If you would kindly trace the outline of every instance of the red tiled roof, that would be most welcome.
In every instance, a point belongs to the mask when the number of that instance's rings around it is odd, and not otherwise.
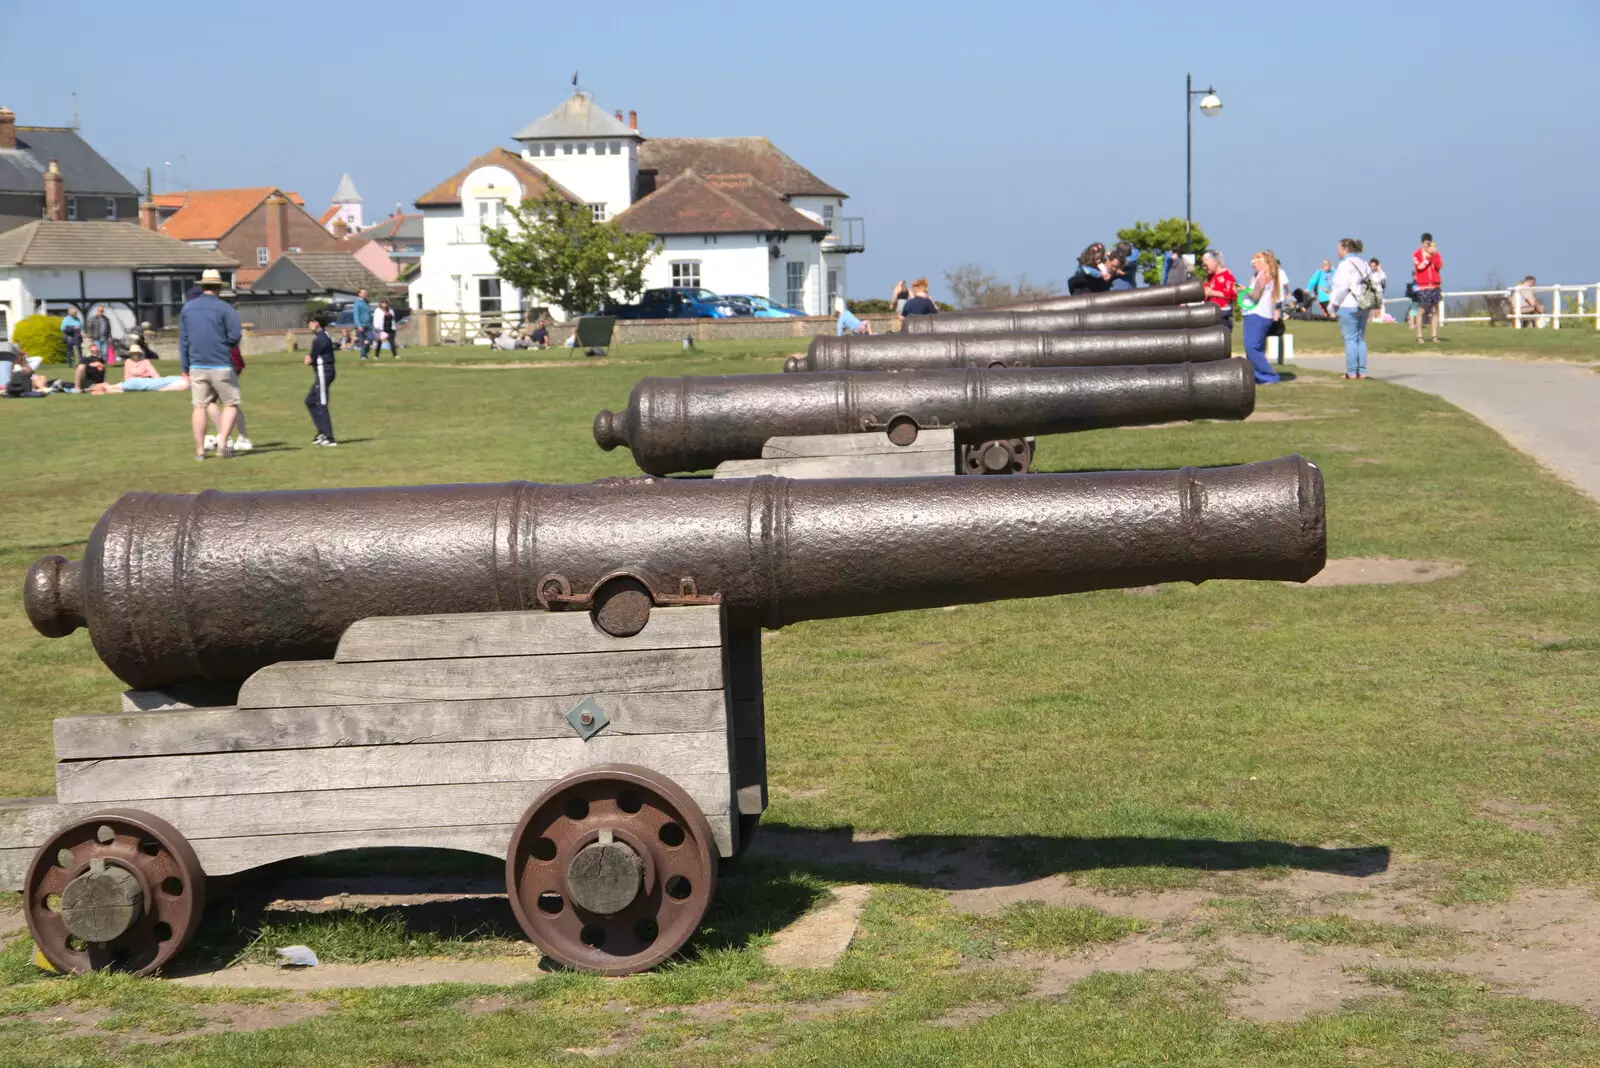
[[[463,168],[416,199],[415,205],[419,207],[439,207],[461,204],[461,187],[466,178],[475,170],[483,166],[494,165],[506,168],[519,180],[524,200],[540,197],[548,190],[553,190],[572,203],[581,204],[582,200],[543,172],[525,161],[521,156],[502,147],[497,146],[489,152],[472,160]]]
[[[254,187],[238,189],[194,190],[178,194],[161,194],[156,197],[157,206],[173,206],[172,198],[183,198],[176,203],[179,208],[160,228],[161,232],[180,240],[195,241],[219,240],[235,227],[272,193],[279,192],[275,187]],[[283,193],[285,197],[302,208],[305,201],[294,193]]]
[[[678,175],[651,194],[615,217],[618,225],[626,231],[660,235],[708,233],[825,232],[825,225],[791,208],[777,192],[751,176],[743,173],[702,175],[691,169]]]
[[[662,138],[643,141],[639,151],[640,181],[640,198],[686,171],[693,170],[702,174],[723,173],[747,173],[782,196],[812,195],[845,197],[844,193],[829,185],[781,151],[765,137],[741,137],[737,138]]]
[[[190,192],[181,191],[155,194],[150,198],[151,202],[162,208],[178,209],[183,207],[187,199],[191,196]],[[299,193],[285,191],[284,196],[296,205],[304,206],[304,200]]]
[[[326,227],[330,221],[338,211],[341,206],[336,204],[328,207],[318,219],[319,225]]]

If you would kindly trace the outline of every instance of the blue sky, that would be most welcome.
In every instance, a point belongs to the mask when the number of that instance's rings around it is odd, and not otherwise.
[[[212,5],[150,21],[125,5],[89,0],[76,20],[106,51],[64,58],[56,12],[46,4],[15,5],[0,50],[4,100],[23,124],[67,124],[76,90],[84,135],[130,174],[152,165],[159,192],[166,160],[193,188],[269,184],[297,190],[318,210],[349,170],[374,215],[410,200],[563,99],[574,69],[604,108],[638,109],[645,136],[764,135],[850,197],[844,214],[865,216],[869,250],[851,261],[851,296],[885,295],[894,279],[940,272],[973,261],[1003,275],[1064,283],[1082,246],[1134,220],[1183,214],[1184,72],[1216,86],[1226,105],[1218,118],[1195,117],[1194,215],[1236,267],[1262,246],[1276,249],[1298,284],[1345,234],[1401,269],[1421,230],[1432,230],[1446,255],[1446,288],[1481,288],[1491,271],[1507,281],[1532,271],[1544,282],[1594,282],[1600,138],[1593,129],[1600,58],[1600,5],[1591,0],[1428,4],[971,3],[750,5],[616,3],[599,9],[543,3],[517,5],[335,4]]]

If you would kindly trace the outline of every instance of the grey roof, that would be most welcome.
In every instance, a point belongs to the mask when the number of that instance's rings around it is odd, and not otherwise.
[[[558,107],[530,124],[514,135],[514,139],[521,141],[555,138],[596,137],[640,137],[639,132],[598,106],[584,93],[576,93]]]
[[[17,149],[0,149],[0,192],[44,193],[43,176],[49,160],[57,160],[63,175],[65,192],[69,195],[84,194],[138,197],[139,190],[70,128],[25,127],[16,126]]]
[[[363,200],[357,191],[349,174],[344,172],[330,203],[336,204],[351,203],[359,203]]]
[[[300,252],[284,254],[252,283],[250,290],[255,293],[279,292],[298,293],[355,293],[365,288],[374,300],[389,298],[388,285],[347,252]]]
[[[239,264],[225,254],[150,231],[128,222],[37,220],[0,234],[0,264],[45,267],[199,267],[234,268]]]
[[[423,216],[419,214],[401,214],[397,216],[391,216],[374,225],[349,234],[349,240],[359,240],[366,239],[406,243],[411,242],[422,242],[424,238]]]

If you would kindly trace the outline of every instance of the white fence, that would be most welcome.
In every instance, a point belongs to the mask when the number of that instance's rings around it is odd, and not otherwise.
[[[1495,290],[1443,292],[1439,321],[1506,323],[1514,328],[1531,327],[1560,329],[1564,320],[1571,326],[1588,326],[1591,319],[1594,328],[1600,331],[1600,283],[1519,287]],[[1483,314],[1450,314],[1447,309],[1451,299],[1484,302]],[[1406,297],[1384,302],[1409,304]],[[1539,302],[1536,309],[1528,299]]]

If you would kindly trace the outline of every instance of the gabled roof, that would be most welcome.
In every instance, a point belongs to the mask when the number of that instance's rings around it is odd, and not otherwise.
[[[62,173],[65,192],[69,195],[94,195],[137,196],[139,191],[129,180],[85,142],[76,130],[68,128],[15,126],[17,148],[0,150],[0,192],[44,193],[43,175],[50,159],[57,160]]]
[[[331,204],[318,218],[318,224],[326,228],[329,223],[339,210],[340,204]]]
[[[549,113],[534,121],[513,136],[520,141],[556,138],[595,137],[627,137],[640,138],[640,134],[616,117],[595,105],[590,97],[581,92],[575,94]]]
[[[660,235],[717,233],[826,232],[825,225],[791,208],[777,192],[747,174],[720,174],[703,176],[691,169],[676,176],[655,192],[615,217],[617,225],[627,231]]]
[[[639,151],[640,174],[638,196],[643,198],[685,171],[694,170],[702,174],[725,173],[749,174],[782,196],[811,195],[845,197],[844,193],[829,185],[781,151],[765,137],[739,137],[735,138],[664,138],[645,141]]]
[[[155,194],[150,198],[151,202],[164,209],[181,209],[192,194],[186,191]],[[305,202],[302,196],[295,192],[284,191],[283,195],[296,205],[303,207]]]
[[[333,204],[354,203],[359,203],[363,200],[357,191],[349,174],[344,172],[332,198]]]
[[[478,168],[491,165],[505,167],[519,180],[522,194],[520,200],[533,199],[541,196],[548,190],[553,190],[572,203],[579,204],[584,202],[570,191],[526,161],[521,156],[502,147],[497,146],[489,152],[474,159],[458,172],[425,193],[414,202],[417,207],[444,207],[461,204],[461,187],[467,177]]]
[[[237,262],[224,254],[180,241],[126,222],[37,220],[0,235],[0,264],[46,267],[203,267],[236,268]]]
[[[387,218],[376,224],[350,234],[348,240],[422,241],[424,237],[422,214],[398,214]]]
[[[280,190],[269,186],[237,189],[194,190],[181,194],[184,198],[180,209],[162,224],[161,233],[186,241],[218,241],[234,228],[270,195]],[[294,194],[283,195],[299,208],[304,201]]]
[[[349,252],[298,252],[283,254],[250,285],[251,292],[321,293],[325,292],[354,293],[365,288],[373,300],[388,299],[389,287]]]

